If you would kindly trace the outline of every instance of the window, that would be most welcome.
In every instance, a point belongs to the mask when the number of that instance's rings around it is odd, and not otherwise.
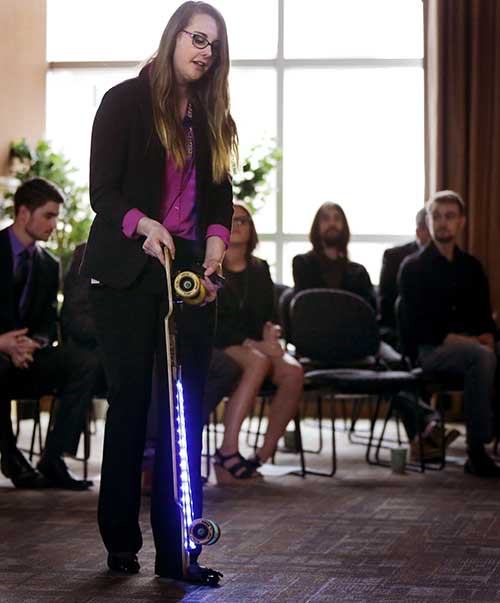
[[[414,216],[423,203],[424,185],[423,114],[423,20],[421,0],[253,0],[213,0],[226,19],[232,60],[231,83],[232,110],[239,128],[242,157],[256,144],[275,138],[283,150],[283,161],[276,175],[273,194],[255,218],[261,242],[257,252],[268,260],[276,280],[292,285],[291,262],[295,254],[308,250],[308,230],[317,207],[326,199],[340,203],[346,212],[352,232],[351,258],[365,265],[376,284],[384,248],[412,239]],[[138,64],[154,52],[168,18],[180,0],[120,0],[73,2],[48,0],[48,36],[47,137],[79,168],[78,179],[87,182],[91,124],[102,95],[112,85],[138,73]]]

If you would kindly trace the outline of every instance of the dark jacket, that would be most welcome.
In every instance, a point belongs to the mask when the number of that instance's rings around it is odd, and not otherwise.
[[[238,273],[225,272],[226,280],[225,286],[218,292],[218,313],[215,343],[216,348],[225,348],[232,345],[240,345],[246,339],[262,340],[262,333],[264,325],[267,321],[277,322],[276,313],[276,303],[273,282],[270,275],[269,267],[266,261],[252,256],[250,262],[245,271]]]
[[[396,328],[395,303],[398,296],[398,273],[403,260],[410,255],[418,252],[420,248],[417,242],[413,241],[404,245],[397,246],[386,250],[383,255],[383,259],[380,277],[379,289],[380,305],[380,325],[387,327]]]
[[[328,284],[325,282],[321,267],[321,263],[319,255],[316,251],[312,250],[307,253],[295,256],[293,260],[293,273],[295,288],[297,290],[302,290],[316,288],[328,288]],[[367,270],[360,264],[350,261],[346,259],[343,268],[343,273],[339,289],[347,291],[358,295],[367,301],[376,312],[376,299],[374,290]]]
[[[21,327],[28,327],[30,337],[38,336],[51,342],[57,338],[57,296],[59,284],[59,263],[49,252],[35,244],[35,251],[33,261],[33,272],[30,280],[26,316]],[[0,334],[20,328],[16,321],[16,311],[14,304],[13,261],[8,229],[2,229],[0,235]]]
[[[138,77],[120,83],[106,93],[96,114],[92,134],[90,166],[90,201],[96,216],[92,225],[81,271],[85,276],[94,278],[115,288],[128,288],[145,268],[148,258],[142,249],[143,237],[129,239],[122,232],[122,222],[125,215],[131,208],[137,208],[152,219],[159,220],[160,205],[163,193],[166,155],[154,128],[151,91],[147,69],[144,68]],[[232,216],[232,189],[229,179],[218,185],[214,184],[211,177],[211,158],[207,130],[202,108],[195,105],[193,109],[193,127],[195,143],[198,232],[199,241],[203,245],[207,226],[211,224],[220,224],[230,229]]]
[[[85,251],[85,243],[76,247],[69,269],[64,279],[64,300],[61,312],[61,324],[63,341],[72,341],[78,345],[88,349],[95,349],[97,345],[97,339],[95,327],[91,311],[89,295],[90,284],[89,279],[78,273]]]
[[[496,329],[491,310],[488,281],[480,263],[475,257],[455,247],[453,262],[448,261],[432,242],[418,253],[407,258],[400,267],[399,288],[404,310],[407,335],[410,345],[416,347],[423,345],[441,345],[449,333],[465,334],[475,336],[486,333],[495,333]]]

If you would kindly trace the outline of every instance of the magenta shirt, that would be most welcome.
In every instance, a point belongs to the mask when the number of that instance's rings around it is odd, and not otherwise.
[[[169,233],[180,238],[191,240],[196,239],[196,166],[193,152],[191,159],[179,170],[172,159],[167,158],[164,173],[164,196],[161,202],[160,213],[160,220]],[[133,208],[126,213],[122,222],[122,232],[129,238],[137,237],[136,232],[137,222],[146,215],[137,208]],[[207,229],[206,237],[217,236],[223,240],[226,250],[229,245],[230,231],[221,224],[211,224]]]

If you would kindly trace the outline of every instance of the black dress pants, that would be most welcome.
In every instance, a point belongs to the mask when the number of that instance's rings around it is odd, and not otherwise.
[[[156,361],[161,380],[160,384],[158,434],[151,508],[151,519],[157,555],[156,563],[158,574],[180,578],[181,572],[181,539],[178,509],[175,504],[172,480],[172,455],[170,439],[169,404],[166,385],[165,356],[164,319],[167,309],[164,273],[158,272],[155,278],[147,277],[124,291],[98,285],[91,286],[90,297],[100,347],[103,355],[108,387],[109,408],[106,421],[98,514],[99,527],[106,549],[111,552],[138,552],[142,545],[142,538],[139,522],[142,459],[145,441],[148,409],[151,397],[153,368]],[[176,305],[177,340],[182,368],[190,460],[191,483],[195,517],[200,517],[202,512],[201,464],[202,420],[201,404],[208,366],[214,323],[215,303],[201,308]],[[158,288],[157,278],[163,279]],[[192,558],[196,558],[199,551],[195,551]]]
[[[82,354],[74,345],[67,345],[55,347],[50,346],[36,351],[33,363],[26,369],[17,369],[8,358],[0,355],[0,449],[6,453],[15,446],[10,414],[10,400],[16,398],[29,398],[57,392],[57,407],[52,429],[47,436],[44,453],[49,456],[60,456],[64,451],[75,456],[85,419],[85,412],[91,401],[94,391],[99,362],[96,356],[89,354]]]

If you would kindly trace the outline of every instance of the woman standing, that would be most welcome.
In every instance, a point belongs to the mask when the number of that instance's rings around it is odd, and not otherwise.
[[[215,453],[215,468],[218,481],[224,483],[245,484],[260,476],[255,470],[272,455],[289,421],[296,415],[303,394],[303,369],[297,361],[283,350],[279,342],[280,328],[275,322],[275,303],[274,288],[267,263],[252,254],[259,240],[250,214],[243,204],[236,202],[230,243],[224,262],[226,285],[219,295],[219,308],[216,347],[221,349],[241,367],[242,375],[238,385],[227,401],[224,417],[224,437],[222,445]],[[270,379],[277,387],[269,412],[268,425],[263,444],[253,459],[246,459],[239,453],[238,442],[241,425],[248,414],[266,377]]]
[[[202,494],[200,468],[202,421],[201,402],[212,340],[217,289],[207,277],[219,270],[229,238],[232,212],[230,165],[236,149],[237,131],[229,110],[228,78],[229,58],[226,25],[220,13],[205,2],[185,2],[172,15],[163,33],[157,52],[136,78],[120,83],[105,94],[93,124],[90,169],[90,201],[96,214],[81,271],[92,279],[91,302],[109,386],[109,406],[104,445],[98,517],[100,531],[108,553],[108,566],[115,571],[134,574],[139,570],[137,554],[143,543],[139,523],[141,467],[153,371],[162,376],[158,442],[151,508],[151,518],[156,549],[155,572],[162,577],[181,578],[181,541],[178,515],[173,496],[168,401],[166,392],[163,321],[167,308],[163,250],[166,246],[179,269],[199,262],[208,294],[205,306],[176,309],[177,336],[183,370],[194,516],[202,516]],[[216,584],[221,574],[198,565],[199,548],[190,555],[190,580],[204,584]]]

